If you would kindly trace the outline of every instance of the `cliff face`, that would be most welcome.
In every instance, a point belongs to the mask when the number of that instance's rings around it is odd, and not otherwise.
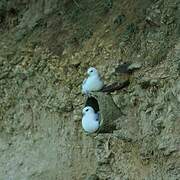
[[[179,135],[180,129],[179,125],[180,115],[180,38],[180,5],[179,0],[113,0],[96,1],[54,0],[23,1],[17,0],[1,0],[0,5],[0,119],[0,179],[15,180],[25,179],[30,180],[53,179],[103,179],[122,180],[135,179],[158,180],[156,179],[171,180],[180,179],[180,171],[179,150],[180,144]],[[129,78],[130,85],[122,90],[114,92],[110,95],[123,114],[116,121],[116,130],[110,133],[101,133],[93,135],[86,135],[81,128],[81,111],[84,106],[85,99],[81,94],[81,84],[84,78],[88,66],[96,66],[107,84],[115,82],[123,82]],[[125,62],[130,62],[135,70],[130,74],[121,73],[121,65]]]

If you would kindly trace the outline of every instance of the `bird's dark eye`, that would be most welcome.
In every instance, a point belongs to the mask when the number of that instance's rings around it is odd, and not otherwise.
[[[93,72],[93,70],[89,71],[92,72]]]
[[[84,110],[87,112],[89,109]]]

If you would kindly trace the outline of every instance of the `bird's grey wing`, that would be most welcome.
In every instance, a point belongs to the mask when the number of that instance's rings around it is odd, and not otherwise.
[[[87,79],[84,79],[83,83],[82,84],[82,92],[83,94],[87,94],[87,91],[85,87],[85,82],[86,84]]]
[[[83,80],[83,84],[81,85],[84,85],[86,83],[87,79],[87,78]]]
[[[98,111],[95,115],[96,121],[100,121],[100,115]]]

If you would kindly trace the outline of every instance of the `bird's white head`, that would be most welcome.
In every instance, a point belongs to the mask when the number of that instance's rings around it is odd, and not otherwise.
[[[84,107],[82,113],[85,114],[90,113],[94,113],[94,109],[90,106],[86,106],[85,109]]]
[[[91,76],[98,75],[98,72],[96,68],[92,67],[90,67],[87,72],[88,75]]]

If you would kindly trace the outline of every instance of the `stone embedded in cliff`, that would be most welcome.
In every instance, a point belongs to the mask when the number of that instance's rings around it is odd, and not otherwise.
[[[99,177],[95,174],[93,174],[89,176],[85,179],[88,180],[99,180]]]
[[[118,66],[115,70],[115,74],[121,73],[125,73],[130,74],[136,70],[140,69],[142,66],[142,64],[138,62],[130,63],[132,62],[125,62],[119,65]]]

